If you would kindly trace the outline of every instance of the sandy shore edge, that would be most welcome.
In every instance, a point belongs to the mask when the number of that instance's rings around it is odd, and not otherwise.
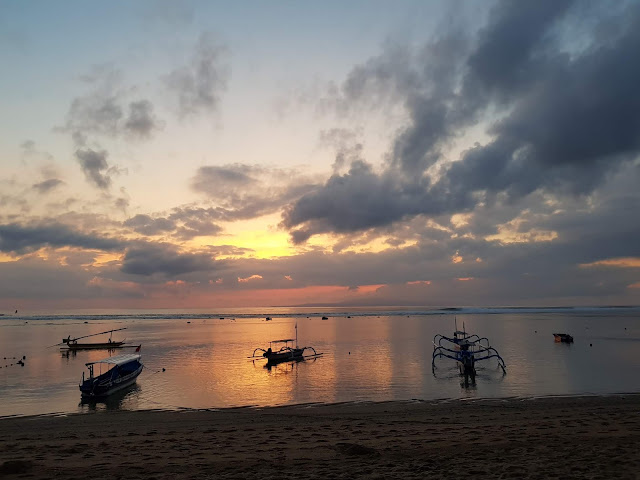
[[[0,418],[0,478],[94,478],[161,479],[244,478],[279,475],[304,475],[311,478],[454,478],[464,474],[487,478],[640,478],[640,394],[601,395],[526,398],[372,402],[358,402],[202,410],[158,411],[108,411],[84,414]]]

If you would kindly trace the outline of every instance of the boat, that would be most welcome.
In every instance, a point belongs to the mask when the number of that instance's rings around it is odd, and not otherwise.
[[[562,333],[553,333],[555,342],[568,343],[573,343],[574,341],[573,337],[571,335]]]
[[[296,338],[273,340],[269,342],[269,347],[266,349],[258,347],[254,350],[253,355],[247,358],[254,360],[266,359],[268,366],[287,361],[299,361],[308,358],[314,358],[324,355],[321,353],[317,353],[314,347],[299,347],[297,342],[297,323],[295,327],[296,333]],[[308,355],[304,355],[305,350],[313,351],[313,354]],[[257,353],[262,351],[262,354]]]
[[[54,346],[62,345],[61,350],[69,350],[73,351],[95,349],[113,349],[122,348],[126,341],[113,341],[111,337],[112,333],[115,331],[125,330],[126,328],[115,329],[90,335],[74,338],[69,336],[60,343]],[[107,333],[111,334],[107,342],[78,342],[78,340],[95,336],[108,334]]]
[[[435,376],[436,363],[436,359],[443,357],[451,359],[455,361],[458,367],[460,375],[465,377],[465,384],[469,378],[474,382],[476,374],[476,363],[495,358],[499,366],[506,375],[506,364],[495,348],[491,347],[487,338],[474,334],[467,333],[463,325],[463,331],[455,329],[452,337],[447,337],[440,334],[435,335],[433,340],[432,369]]]
[[[85,363],[89,371],[89,378],[85,378],[84,371],[82,381],[79,387],[82,397],[89,398],[94,398],[105,397],[126,387],[135,383],[137,378],[142,371],[144,366],[141,362],[141,356],[138,352],[131,354],[124,354],[106,358],[102,360]],[[103,373],[103,368],[107,370]]]

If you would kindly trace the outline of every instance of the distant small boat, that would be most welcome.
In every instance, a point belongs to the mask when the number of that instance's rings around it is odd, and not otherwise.
[[[267,317],[266,316],[265,321],[270,321],[273,319],[271,317]]]
[[[568,334],[558,333],[553,333],[555,342],[569,343],[573,343],[574,341],[573,337],[572,336]]]
[[[328,320],[328,317],[324,316],[322,316],[322,320]]]
[[[85,379],[84,371],[82,382],[79,386],[82,396],[86,398],[91,398],[104,397],[135,383],[137,378],[142,371],[144,366],[141,362],[141,354],[124,354],[93,362],[85,363],[89,370],[89,378]],[[106,365],[107,371],[102,373],[102,365]],[[100,372],[96,375],[96,365],[100,367]]]

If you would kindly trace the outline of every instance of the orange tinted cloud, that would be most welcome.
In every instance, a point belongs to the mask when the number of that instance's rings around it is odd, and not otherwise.
[[[246,283],[251,281],[254,280],[259,280],[263,278],[262,276],[255,274],[248,277],[244,278],[242,278],[238,277],[238,282],[242,283]]]
[[[640,258],[630,257],[624,257],[622,258],[614,258],[602,260],[586,264],[580,264],[580,266],[585,268],[603,266],[607,267],[628,268],[640,268]]]

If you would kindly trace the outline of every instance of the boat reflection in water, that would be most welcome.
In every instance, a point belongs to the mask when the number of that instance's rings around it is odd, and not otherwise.
[[[132,384],[108,396],[102,397],[82,397],[79,406],[82,410],[91,411],[107,410],[110,411],[120,410],[124,408],[133,401],[134,403],[141,392],[141,387],[137,384]]]

